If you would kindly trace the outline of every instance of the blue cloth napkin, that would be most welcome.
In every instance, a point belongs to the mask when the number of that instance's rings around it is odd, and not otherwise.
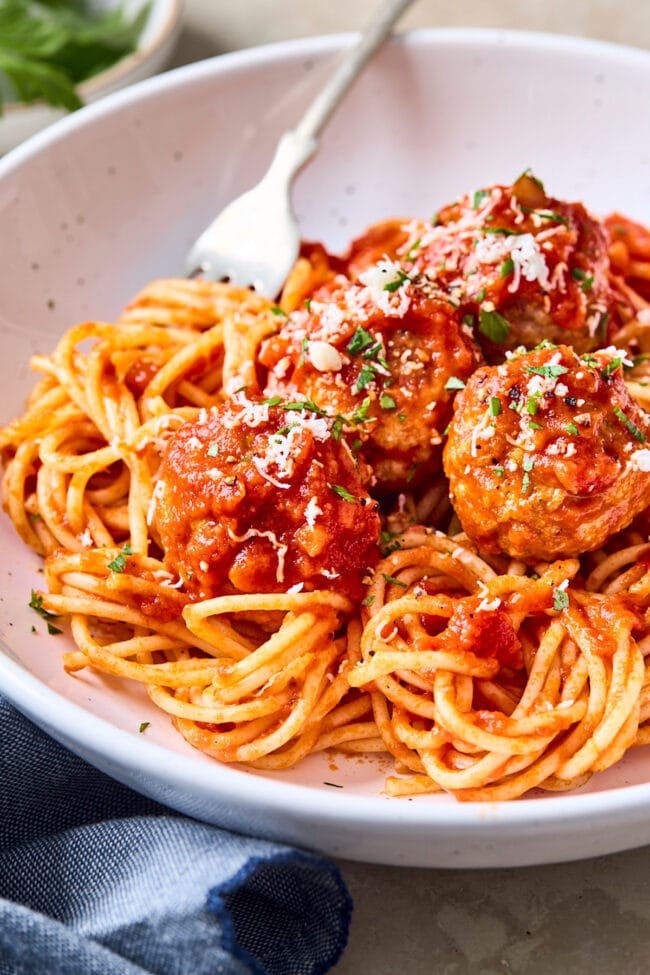
[[[277,844],[240,836],[184,818],[119,784],[58,745],[0,697],[0,975],[280,975],[315,975],[329,971],[345,947],[352,907],[348,892],[336,866],[324,858]]]

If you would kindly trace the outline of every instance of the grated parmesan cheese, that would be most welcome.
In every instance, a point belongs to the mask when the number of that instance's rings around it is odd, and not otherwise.
[[[498,264],[510,257],[513,263],[513,279],[507,288],[513,294],[518,288],[522,277],[529,282],[537,281],[542,289],[549,290],[553,287],[545,258],[534,236],[530,233],[507,236],[486,235],[478,241],[475,250],[476,259],[483,264]]]

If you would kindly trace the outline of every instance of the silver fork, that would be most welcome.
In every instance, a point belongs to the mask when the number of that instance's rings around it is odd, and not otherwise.
[[[249,287],[272,299],[278,295],[298,254],[300,243],[299,228],[292,208],[290,192],[295,175],[316,151],[320,134],[340,101],[372,55],[388,36],[393,26],[413,0],[386,0],[358,42],[345,56],[328,82],[314,100],[296,127],[281,136],[269,170],[257,185],[231,202],[201,234],[187,255],[184,272],[190,277],[201,275],[211,280],[228,280],[233,284]]]

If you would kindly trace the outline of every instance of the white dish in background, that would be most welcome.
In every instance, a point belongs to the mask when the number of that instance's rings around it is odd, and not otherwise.
[[[279,133],[294,122],[331,69],[333,57],[352,37],[328,37],[250,50],[180,69],[121,92],[58,123],[0,161],[0,423],[17,414],[33,381],[27,362],[32,351],[49,351],[64,328],[87,317],[110,318],[148,279],[176,272],[190,243],[225,202],[257,180],[266,169]],[[368,68],[331,123],[319,153],[297,180],[295,199],[305,236],[339,248],[371,222],[392,215],[427,215],[465,191],[492,182],[509,182],[530,165],[554,196],[582,200],[599,214],[616,209],[650,223],[650,154],[644,122],[650,75],[650,54],[568,38],[489,31],[419,31],[391,42]],[[650,843],[650,751],[640,748],[575,794],[537,795],[507,804],[460,804],[447,797],[388,799],[381,792],[385,767],[371,759],[314,757],[287,773],[262,775],[220,765],[190,749],[137,686],[83,672],[73,679],[62,672],[60,654],[67,637],[50,637],[28,606],[30,588],[39,586],[38,559],[22,545],[5,517],[0,520],[0,688],[17,706],[66,745],[117,778],[186,813],[230,828],[288,841],[347,858],[405,865],[449,867],[508,866],[576,859]],[[137,732],[142,721],[151,722],[144,735]]]
[[[165,68],[170,58],[180,31],[183,0],[124,0],[123,6],[127,16],[134,16],[149,1],[149,12],[138,41],[136,50],[107,69],[83,82],[76,88],[84,104],[89,104],[104,96],[128,85],[145,79]],[[56,108],[41,102],[30,104],[7,102],[0,118],[0,154],[5,153],[37,132],[66,115],[65,110]],[[116,5],[116,0],[94,0],[93,6],[101,11]]]

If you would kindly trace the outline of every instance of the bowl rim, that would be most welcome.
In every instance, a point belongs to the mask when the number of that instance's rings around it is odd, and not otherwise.
[[[396,803],[385,796],[337,793],[283,780],[277,790],[275,780],[246,773],[239,768],[205,762],[203,756],[180,754],[118,727],[86,710],[50,687],[16,660],[8,643],[0,638],[0,671],[2,693],[24,713],[74,750],[81,742],[86,750],[101,757],[116,778],[118,769],[143,770],[195,795],[227,795],[243,806],[285,812],[290,808],[294,816],[335,824],[339,820],[377,834],[389,828],[427,827],[461,834],[502,832],[507,825],[520,829],[537,826],[561,830],[607,824],[617,813],[637,822],[650,806],[650,781],[596,792],[550,795],[497,803],[417,802]],[[63,119],[27,140],[0,160],[0,179],[7,177],[15,168],[73,133],[76,129],[136,102],[142,104],[172,88],[177,90],[223,73],[243,70],[260,63],[271,64],[290,55],[320,55],[342,50],[357,39],[355,32],[311,36],[244,49],[185,65],[119,90]],[[631,61],[650,73],[650,51],[607,41],[548,33],[487,28],[422,28],[397,34],[391,43],[433,46],[514,44],[521,50],[533,48],[569,54],[576,51],[613,62]],[[56,715],[63,708],[67,722]]]
[[[137,46],[133,51],[99,73],[90,77],[76,86],[77,92],[84,103],[93,98],[98,96],[105,87],[110,87],[129,75],[138,65],[149,58],[159,49],[164,46],[180,24],[184,6],[184,0],[166,0],[167,10],[157,30],[146,44]],[[32,102],[8,101],[4,104],[2,117],[9,118],[35,109],[58,109],[41,100]],[[156,1],[152,0],[150,15]]]

